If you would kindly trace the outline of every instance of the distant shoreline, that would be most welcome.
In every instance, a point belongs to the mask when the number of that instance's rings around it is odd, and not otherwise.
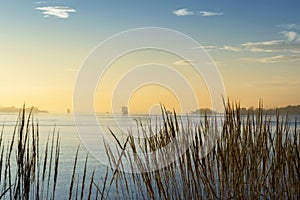
[[[277,110],[280,113],[296,114],[300,114],[300,105],[287,105],[289,106],[275,108],[267,109],[262,109],[264,113],[268,115],[272,115],[276,114]],[[22,108],[14,107],[16,106],[6,107],[0,106],[0,113],[19,113]],[[220,114],[208,108],[200,108],[202,109],[197,109],[193,111],[192,111],[188,114],[210,114]],[[251,113],[256,111],[259,109],[253,107],[247,108],[242,107],[240,108],[240,112],[242,115],[246,115],[250,112]],[[32,107],[34,106],[25,108],[25,111],[28,112],[32,111],[34,113],[50,113],[46,110],[41,110],[37,107]],[[99,113],[97,114],[101,114],[103,113]]]
[[[0,113],[19,113],[22,108],[18,108],[14,106],[8,107],[6,107],[0,106]],[[32,111],[34,113],[48,113],[48,111],[44,110],[40,110],[39,108],[35,107],[32,106],[32,107],[25,108],[25,111],[28,112]]]
[[[274,115],[278,112],[279,113],[298,114],[300,114],[300,105],[293,105],[295,106],[287,105],[289,106],[275,108],[267,109],[262,108],[262,110],[265,114],[270,115]],[[191,114],[202,114],[206,113],[207,114],[216,114],[218,113],[208,108],[202,108],[191,112]],[[247,108],[241,107],[240,109],[240,113],[243,115],[247,115],[248,113],[252,113],[258,111],[259,108],[255,108],[253,107]]]

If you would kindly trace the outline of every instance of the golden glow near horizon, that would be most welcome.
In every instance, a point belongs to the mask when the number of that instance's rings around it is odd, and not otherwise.
[[[112,63],[107,69],[104,74],[100,79],[95,98],[95,106],[97,112],[120,112],[122,106],[128,106],[131,113],[148,113],[152,107],[158,104],[164,105],[170,110],[174,109],[180,112],[185,105],[186,110],[182,110],[183,113],[191,112],[199,107],[210,107],[210,100],[208,91],[204,82],[201,77],[190,63],[182,62],[182,58],[167,52],[156,50],[148,50],[150,49],[132,52],[121,57]],[[190,90],[195,92],[195,100],[198,105],[191,103],[194,102],[186,97],[179,97],[174,90],[184,92],[187,81],[190,85]],[[157,82],[147,82],[148,76],[161,81]],[[165,82],[165,84],[157,84]],[[153,109],[157,112],[158,109]]]
[[[168,89],[159,85],[152,84],[150,85],[146,85],[137,89],[131,96],[129,102],[128,109],[129,113],[139,113],[160,114],[161,110],[160,105],[165,106],[166,110],[170,110],[171,111],[175,110],[177,113],[181,113],[181,108],[179,99],[178,99],[174,93]]]
[[[59,112],[66,113],[66,108],[72,108],[72,97],[73,89],[77,74],[80,68],[80,64],[84,58],[84,54],[71,62],[69,61],[72,56],[67,56],[65,60],[55,56],[44,57],[36,60],[29,53],[25,55],[28,59],[23,62],[24,68],[18,68],[23,63],[18,60],[15,61],[9,57],[0,61],[1,66],[12,66],[1,70],[1,84],[0,91],[1,95],[0,106],[12,106],[21,107],[25,102],[28,107],[33,105],[38,107],[42,110],[47,110],[51,112]],[[217,64],[224,82],[227,94],[230,99],[236,101],[240,101],[242,106],[248,107],[253,106],[257,106],[259,99],[263,99],[265,108],[271,108],[282,106],[299,104],[300,95],[298,91],[299,81],[297,71],[297,66],[293,63],[284,63],[286,70],[284,71],[274,65],[244,61],[228,60]],[[113,109],[111,103],[113,91],[122,76],[135,67],[145,63],[160,63],[173,68],[189,80],[198,99],[198,103],[201,108],[206,107],[210,108],[211,106],[209,93],[203,80],[189,63],[183,62],[181,58],[166,52],[158,51],[142,50],[144,51],[133,52],[118,59],[107,70],[99,83],[95,98],[95,104],[96,112],[120,112],[120,105],[128,105],[133,113],[142,113],[149,110],[150,103],[140,103],[150,96],[156,96],[161,97],[163,90],[158,89],[156,91],[152,88],[147,95],[146,90],[129,91],[134,94],[131,99],[120,100]],[[161,103],[167,105],[168,109],[179,109],[179,103],[173,98],[170,97],[162,99],[157,97],[157,102],[153,99],[151,103]],[[44,62],[43,60],[54,59],[54,62]],[[163,74],[164,77],[171,80],[168,74]],[[118,91],[115,96],[122,95],[122,91]],[[185,112],[184,113],[197,109],[196,106]],[[133,106],[133,102],[139,102],[135,108]],[[142,74],[141,78],[149,74]],[[182,101],[186,103],[188,101],[184,99]],[[218,56],[213,53],[214,58]],[[141,92],[146,95],[138,94]]]
[[[4,59],[0,60],[1,66],[11,66],[6,68],[1,68],[0,91],[1,95],[0,106],[14,106],[21,107],[25,102],[28,107],[33,105],[38,107],[43,110],[47,110],[51,112],[61,112],[65,113],[67,108],[72,108],[72,97],[73,89],[77,74],[84,57],[84,53],[80,54],[76,57],[68,56],[64,59],[59,56],[53,55],[36,59],[28,53],[23,55],[25,57],[23,63],[19,60],[13,60],[11,55]],[[250,62],[246,60],[239,61],[233,60],[225,60],[217,64],[224,82],[227,94],[230,99],[236,101],[240,101],[242,106],[248,107],[253,106],[257,106],[259,99],[263,99],[264,104],[266,108],[271,108],[289,105],[294,105],[299,104],[300,94],[298,89],[300,84],[297,71],[299,67],[292,62],[283,63],[286,70],[282,71],[278,64],[270,64]],[[102,77],[95,95],[95,107],[97,112],[120,112],[120,107],[116,106],[113,110],[111,103],[112,95],[113,91],[121,77],[133,68],[141,64],[148,63],[160,63],[169,66],[178,71],[190,81],[194,91],[196,91],[199,107],[211,107],[210,100],[208,91],[202,78],[196,73],[191,65],[185,62],[182,62],[180,58],[165,52],[156,52],[144,50],[145,51],[134,52],[118,59],[110,66],[103,77]],[[150,105],[138,103],[137,108],[133,108],[133,101],[129,99],[124,100],[120,99],[119,105],[127,105],[129,101],[130,110],[134,112],[145,112]],[[157,102],[168,105],[175,104],[168,109],[174,108],[178,109],[177,102],[168,98],[163,101],[158,97]],[[138,94],[141,90],[133,95],[135,102],[142,102],[142,95]],[[146,95],[160,96],[161,91],[156,93],[153,89]],[[183,113],[197,109],[196,106]],[[162,74],[166,79],[170,79],[167,74]],[[114,95],[121,95],[123,91],[120,91]],[[211,53],[213,57],[218,57],[215,53]],[[145,74],[137,78],[142,78],[149,74]],[[54,60],[51,62],[46,62],[46,60]],[[226,55],[219,58],[222,58],[226,59]],[[24,68],[18,68],[21,64]],[[182,101],[187,102],[184,98]]]

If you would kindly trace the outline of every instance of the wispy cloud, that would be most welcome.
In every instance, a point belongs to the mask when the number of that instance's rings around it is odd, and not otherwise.
[[[300,53],[300,36],[299,31],[296,30],[299,26],[295,24],[286,24],[282,25],[278,25],[278,27],[288,29],[295,29],[293,30],[286,30],[279,32],[281,39],[275,40],[264,41],[256,42],[248,42],[238,45],[234,45],[236,46],[230,45],[225,46],[220,50],[237,51],[244,51],[260,53],[260,52],[269,53]]]
[[[69,18],[69,13],[75,13],[76,11],[75,9],[64,6],[47,6],[43,7],[36,7],[35,9],[43,11],[42,14],[43,12],[44,17],[51,17],[51,16],[64,19]]]
[[[296,24],[279,24],[281,25],[277,25],[277,27],[290,30],[300,30],[300,26]]]
[[[38,4],[45,4],[47,2],[43,1],[38,1],[34,3]]]
[[[218,46],[208,45],[206,46],[198,46],[193,48],[196,49],[205,49],[206,51],[210,51],[215,50],[219,48]]]
[[[274,40],[258,42],[249,42],[236,46],[231,46],[227,45],[220,49],[222,50],[233,51],[245,51],[257,53],[276,53],[280,52],[285,53],[300,53],[300,38],[298,34],[296,33],[287,32],[285,33],[284,34],[284,40]]]
[[[199,15],[203,16],[204,17],[219,16],[224,15],[224,13],[222,12],[218,12],[204,11],[199,11]]]
[[[241,51],[241,48],[240,47],[230,46],[224,46],[224,47],[220,49],[225,50],[237,52]]]
[[[208,45],[206,46],[202,46],[203,48],[207,50],[216,49],[217,47],[218,46]]]
[[[225,14],[223,12],[219,12],[203,11],[199,11],[195,12],[190,10],[187,8],[182,8],[184,9],[173,10],[173,12],[172,13],[177,16],[183,16],[196,15],[204,17],[218,16],[223,15]]]
[[[277,63],[288,62],[299,61],[300,59],[300,55],[279,55],[271,57],[260,58],[258,61],[262,63]]]
[[[262,52],[271,53],[286,50],[286,46],[285,48],[282,44],[286,41],[282,40],[270,40],[272,41],[254,42],[249,42],[241,44],[241,46],[243,49],[244,50],[252,52]]]
[[[276,45],[280,44],[283,40],[271,40],[271,41],[255,42],[248,42],[241,45],[244,46],[260,46],[258,45],[269,46]]]
[[[244,49],[244,50],[252,52],[259,52],[274,53],[279,52],[288,53],[286,52],[299,53],[300,51],[300,41],[299,37],[294,35],[290,33],[286,33],[285,39],[283,40],[277,40],[262,42],[252,42],[245,43],[241,45]]]
[[[184,66],[191,65],[197,61],[189,60],[179,60],[173,63],[173,64],[177,66]]]
[[[177,16],[185,16],[194,15],[194,12],[189,10],[190,9],[184,8],[183,9],[173,10],[173,12],[172,13]]]
[[[287,41],[291,42],[296,41],[294,42],[299,42],[300,44],[300,36],[297,32],[293,31],[283,31],[279,33],[282,34]]]
[[[211,46],[201,47],[204,48],[209,51],[212,50],[219,50],[235,52],[243,52],[264,53],[300,53],[300,36],[292,33],[286,33],[285,38],[282,40],[274,40],[258,42],[247,42],[242,44],[236,45],[226,45],[221,47],[215,46]]]
[[[251,62],[257,62],[265,64],[271,64],[282,63],[291,62],[300,61],[300,55],[297,55],[293,54],[291,55],[279,55],[266,57],[260,58],[253,58],[255,57],[249,58],[243,58],[239,59],[242,61]]]

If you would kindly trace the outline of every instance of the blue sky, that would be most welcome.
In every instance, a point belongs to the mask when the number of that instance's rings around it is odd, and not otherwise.
[[[21,87],[25,87],[27,92],[37,99],[41,99],[38,94],[42,90],[49,94],[60,92],[65,94],[64,107],[71,106],[72,87],[76,76],[76,72],[84,59],[95,46],[108,37],[119,32],[133,28],[150,26],[170,28],[186,34],[193,38],[206,47],[208,51],[217,64],[224,80],[229,97],[242,101],[246,106],[255,105],[259,98],[264,98],[268,106],[281,106],[289,104],[300,104],[298,100],[300,96],[298,89],[300,82],[298,82],[300,53],[300,2],[296,0],[277,0],[269,1],[265,0],[243,1],[234,0],[228,1],[176,0],[172,1],[144,0],[122,0],[102,1],[98,0],[28,1],[9,0],[0,2],[0,46],[1,91],[7,97],[0,101],[0,105],[19,104],[25,101],[46,107],[49,103],[42,104],[29,98]],[[26,80],[22,74],[27,78],[31,74],[36,75],[30,80]],[[53,110],[60,110],[53,105]],[[38,89],[36,85],[41,85]],[[68,84],[63,82],[67,80]]]
[[[227,41],[233,43],[238,43],[256,40],[265,40],[278,38],[278,29],[276,26],[282,24],[291,24],[296,23],[299,16],[299,1],[237,1],[218,1],[214,0],[210,1],[140,1],[136,0],[120,1],[101,1],[97,0],[79,1],[47,1],[38,5],[35,1],[19,1],[13,0],[1,2],[1,24],[4,29],[11,29],[15,35],[19,30],[25,34],[30,34],[30,30],[39,33],[50,29],[55,32],[66,32],[75,30],[83,35],[89,35],[92,31],[96,36],[97,33],[112,34],[126,29],[147,26],[159,26],[171,28],[184,32],[205,42],[213,43],[214,37],[219,38],[219,43]],[[36,10],[37,7],[45,7],[48,6],[66,6],[77,11],[74,13],[70,13],[68,19],[64,20],[47,19],[43,18],[42,11]],[[196,13],[193,15],[178,17],[172,14],[172,10],[185,9]],[[221,16],[203,17],[197,15],[199,11],[221,12],[225,14]]]

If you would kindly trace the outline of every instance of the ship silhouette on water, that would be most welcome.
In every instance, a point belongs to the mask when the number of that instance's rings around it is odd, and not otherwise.
[[[123,106],[121,107],[122,111],[122,115],[128,115],[128,108],[125,106]]]

